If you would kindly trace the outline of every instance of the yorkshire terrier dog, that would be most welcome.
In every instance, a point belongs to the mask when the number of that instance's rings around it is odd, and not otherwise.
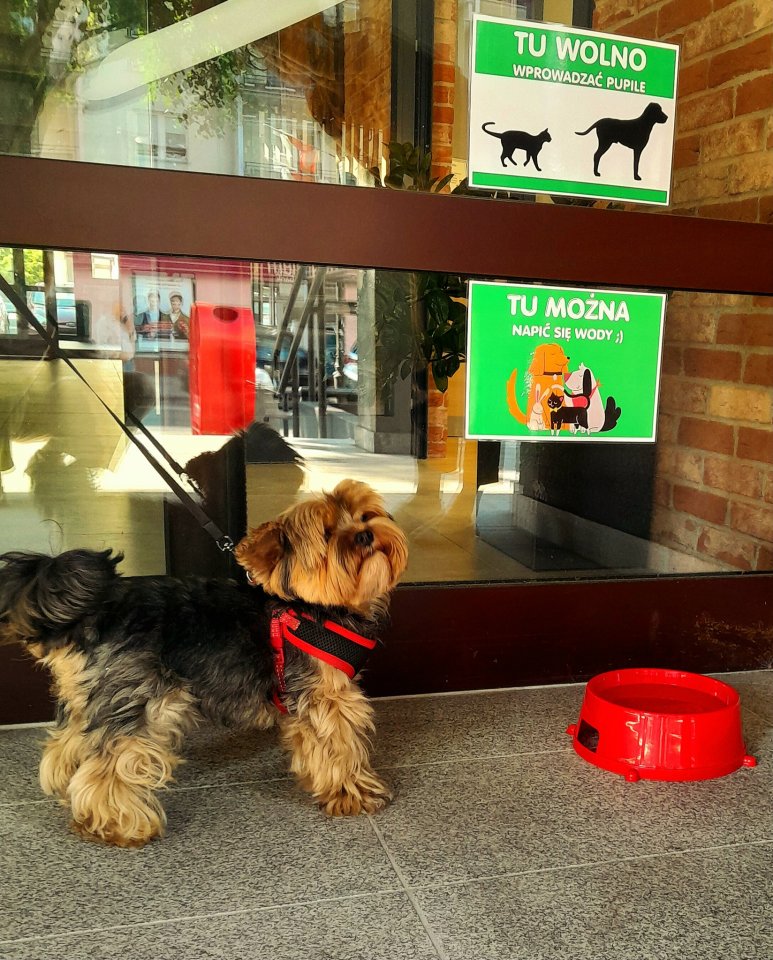
[[[124,847],[138,847],[163,834],[167,818],[156,792],[171,782],[185,733],[203,720],[263,729],[278,723],[282,742],[291,753],[290,768],[327,814],[338,816],[377,811],[391,798],[387,788],[371,767],[369,753],[374,714],[355,679],[386,618],[389,598],[407,563],[407,542],[377,493],[361,481],[345,480],[330,493],[309,498],[248,533],[234,551],[250,582],[192,577],[122,578],[115,570],[122,557],[108,551],[72,550],[55,557],[17,551],[0,556],[0,642],[18,641],[51,671],[58,703],[57,722],[46,743],[40,769],[41,788],[71,808],[73,829],[86,838]]]

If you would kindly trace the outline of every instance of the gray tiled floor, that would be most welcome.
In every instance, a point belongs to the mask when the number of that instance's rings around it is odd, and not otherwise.
[[[768,960],[773,954],[773,671],[727,677],[742,693],[747,749],[760,758],[760,766],[719,780],[680,784],[643,782],[633,785],[584,763],[573,752],[563,729],[577,718],[583,687],[573,686],[378,702],[378,765],[397,789],[394,805],[373,819],[334,821],[324,818],[293,785],[272,734],[236,735],[208,729],[195,735],[176,787],[166,795],[170,836],[138,852],[89,845],[68,834],[65,810],[40,795],[35,770],[44,730],[0,730],[0,959],[27,960],[170,957],[299,960],[409,960],[439,957],[451,960],[660,960],[707,960],[714,957]]]

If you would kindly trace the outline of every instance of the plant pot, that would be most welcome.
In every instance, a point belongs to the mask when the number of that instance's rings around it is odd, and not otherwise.
[[[448,392],[443,393],[437,389],[430,368],[427,379],[427,405],[428,411],[427,428],[428,432],[427,443],[427,455],[428,459],[442,458],[447,455],[448,429]]]

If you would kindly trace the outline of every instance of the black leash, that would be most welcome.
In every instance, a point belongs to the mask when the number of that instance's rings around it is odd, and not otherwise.
[[[202,527],[213,539],[220,550],[229,553],[235,547],[232,538],[223,532],[194,499],[162,466],[144,445],[135,436],[124,421],[120,419],[92,387],[70,359],[62,350],[56,339],[52,338],[13,287],[0,274],[0,289],[15,307],[17,311],[36,331],[46,344],[52,358],[63,360],[96,398],[124,433],[138,449]],[[186,479],[201,497],[201,492],[195,483],[160,443],[130,411],[127,416],[135,426],[139,428],[144,435],[178,475]]]

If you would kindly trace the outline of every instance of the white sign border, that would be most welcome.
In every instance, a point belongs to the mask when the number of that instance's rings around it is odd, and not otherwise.
[[[629,443],[656,443],[662,367],[662,355],[668,293],[660,291],[630,290],[619,288],[575,287],[561,287],[553,285],[534,283],[522,283],[515,281],[499,281],[467,280],[468,314],[466,346],[467,372],[465,394],[465,424],[464,439],[525,442],[571,443],[604,442]],[[661,300],[660,329],[659,336],[652,429],[650,437],[633,438],[607,437],[596,434],[577,434],[570,436],[538,436],[499,434],[472,434],[469,429],[471,374],[471,343],[473,292],[475,286],[523,287],[547,290],[576,292],[583,295],[594,293],[622,294],[626,296],[658,296]]]
[[[529,20],[514,20],[475,13],[472,18],[471,41],[468,53],[467,128],[467,183],[470,190],[513,193],[525,195],[573,197],[596,200],[604,200],[650,206],[670,207],[673,188],[674,158],[678,117],[678,99],[679,65],[681,49],[678,45],[641,38],[594,31],[563,24]],[[472,174],[470,160],[470,145],[472,141],[472,91],[477,33],[477,24],[482,21],[520,25],[548,30],[555,33],[569,31],[590,37],[628,42],[640,40],[648,45],[675,50],[674,105],[674,131],[671,154],[669,184],[665,201],[643,200],[630,199],[596,193],[562,192],[554,190],[519,189],[515,187],[496,187],[476,185],[472,182]]]

